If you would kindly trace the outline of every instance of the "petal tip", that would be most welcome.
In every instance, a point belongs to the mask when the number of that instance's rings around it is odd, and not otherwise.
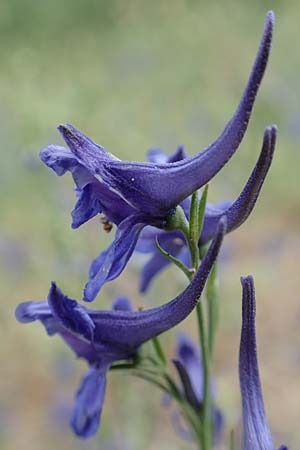
[[[254,283],[254,279],[252,275],[249,275],[245,276],[241,276],[240,279],[242,286],[245,286],[250,284],[253,285]]]
[[[266,22],[271,24],[273,26],[275,22],[275,14],[273,10],[269,10],[267,13],[266,18]]]
[[[29,323],[34,321],[35,320],[30,314],[29,309],[33,302],[29,301],[28,302],[24,302],[19,304],[16,309],[15,312],[15,316],[18,322],[23,323]]]

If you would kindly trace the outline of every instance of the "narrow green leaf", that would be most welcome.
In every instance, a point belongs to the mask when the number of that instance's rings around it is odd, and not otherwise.
[[[208,184],[207,184],[204,189],[200,200],[199,202],[198,213],[198,221],[197,219],[198,224],[198,228],[197,241],[200,237],[204,221],[205,215],[205,211],[207,202],[208,190]]]
[[[174,264],[181,270],[182,270],[189,280],[190,282],[192,278],[195,271],[191,270],[180,261],[176,258],[171,255],[162,248],[159,243],[157,237],[156,238],[156,246],[159,252],[164,256],[170,261]]]
[[[135,372],[134,371],[133,375],[137,376],[137,377],[147,381],[155,385],[162,390],[167,393],[170,394],[169,390],[164,384],[152,377],[143,373]]]
[[[156,352],[158,358],[163,365],[164,366],[168,365],[167,364],[167,360],[166,358],[163,350],[159,339],[158,337],[154,337],[152,340],[153,345]]]
[[[192,194],[192,195],[190,207],[190,211],[189,230],[189,239],[192,241],[197,242],[198,240],[198,193],[197,191]]]

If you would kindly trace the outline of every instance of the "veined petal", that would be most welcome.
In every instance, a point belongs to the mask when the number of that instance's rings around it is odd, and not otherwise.
[[[84,300],[89,302],[94,300],[104,283],[105,283],[114,279],[123,271],[135,248],[139,235],[143,228],[151,222],[151,218],[144,214],[135,214],[126,218],[120,223],[114,240],[108,249],[101,253],[92,263],[90,271],[90,278],[84,290]]]
[[[58,176],[62,176],[68,171],[72,173],[75,182],[78,188],[83,188],[87,184],[95,180],[94,178],[88,171],[77,159],[70,150],[61,146],[55,145],[50,145],[40,151],[40,158],[42,162],[54,171]]]
[[[268,60],[271,44],[274,20],[274,12],[268,12],[264,32],[259,50],[247,85],[237,110],[219,137],[207,148],[193,157],[184,159],[171,164],[136,163],[108,160],[98,164],[98,175],[109,185],[130,203],[139,209],[157,216],[164,214],[209,181],[219,171],[235,152],[241,142],[246,131],[255,100]],[[89,157],[82,147],[76,155],[81,161],[85,161]],[[96,164],[92,173],[96,175],[95,170],[97,166]]]
[[[242,277],[241,281],[243,289],[243,301],[242,324],[239,361],[239,369],[240,383],[243,407],[243,421],[244,427],[243,446],[243,450],[275,450],[270,431],[265,414],[262,392],[259,374],[257,355],[255,322],[256,308],[254,282],[252,276]]]
[[[22,323],[29,323],[40,319],[46,330],[47,334],[51,336],[57,333],[61,330],[61,325],[59,321],[55,318],[54,318],[50,309],[47,301],[27,301],[29,302],[24,302],[18,305],[15,312],[15,316],[18,321]]]
[[[82,309],[81,317],[87,317],[87,325],[80,319],[76,319],[77,322],[74,326],[74,315],[71,310],[70,320],[54,316],[48,301],[32,302],[25,302],[18,305],[15,314],[18,321],[22,323],[29,323],[38,320],[44,325],[48,335],[59,334],[61,337],[78,357],[83,358],[91,364],[107,363],[116,360],[120,355],[118,349],[114,351],[110,346],[103,343],[98,343],[94,346],[92,330],[86,331],[88,325],[92,327],[93,320],[88,315],[88,311],[82,307],[74,300],[70,301],[75,305],[77,311]],[[50,295],[59,297],[58,301],[63,303],[70,300],[62,294],[58,288],[54,291],[53,285],[50,290]],[[67,310],[62,313],[67,315]],[[77,325],[79,320],[80,326]],[[60,311],[58,316],[61,316]]]
[[[70,299],[61,292],[54,282],[52,282],[48,296],[48,303],[53,316],[59,320],[66,329],[76,334],[79,334],[93,341],[95,325],[85,308],[81,306],[74,300]]]
[[[252,211],[258,198],[272,161],[275,148],[277,127],[273,126],[266,129],[264,136],[262,148],[260,155],[255,167],[244,188],[237,200],[231,203],[226,209],[216,208],[206,211],[202,232],[200,238],[200,244],[206,244],[214,235],[218,222],[224,214],[227,218],[228,225],[227,232],[231,232],[245,222]],[[227,206],[225,202],[223,206]]]
[[[33,301],[28,301],[19,304],[16,309],[15,314],[17,320],[22,323],[29,323],[34,321],[39,320],[52,316],[52,314],[47,301],[41,301],[37,302]]]
[[[106,387],[106,375],[109,367],[105,366],[106,367],[91,367],[82,380],[78,391],[76,395],[75,407],[74,408],[71,419],[71,425],[74,431],[79,437],[86,438],[93,436],[99,428],[103,404],[104,402]]]

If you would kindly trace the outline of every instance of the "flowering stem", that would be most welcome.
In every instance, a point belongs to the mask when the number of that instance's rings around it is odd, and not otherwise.
[[[218,320],[218,297],[217,290],[218,292],[217,285],[217,268],[216,263],[212,269],[211,273],[208,279],[206,291],[206,295],[208,307],[208,320],[209,324],[208,329],[209,334],[208,335],[208,341],[209,351],[212,358],[214,348],[214,344],[217,326]]]
[[[211,409],[210,386],[210,378],[211,364],[209,348],[207,336],[205,329],[204,309],[203,305],[200,301],[197,306],[197,310],[198,328],[201,347],[202,351],[203,367],[203,377],[204,381],[203,392],[203,414],[202,418],[203,422],[202,443],[202,450],[210,450],[211,448]]]

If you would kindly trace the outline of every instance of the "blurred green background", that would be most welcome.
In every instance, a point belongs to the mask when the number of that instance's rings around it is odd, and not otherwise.
[[[20,301],[45,298],[51,279],[55,279],[68,295],[80,299],[90,261],[113,238],[103,234],[97,218],[75,231],[70,228],[70,215],[75,199],[71,177],[58,178],[38,160],[38,151],[49,143],[63,143],[55,127],[62,122],[69,122],[122,159],[143,160],[148,147],[157,146],[171,152],[181,143],[191,155],[206,146],[220,133],[236,106],[246,82],[257,49],[267,9],[274,9],[277,20],[272,55],[246,136],[238,152],[210,186],[210,202],[237,197],[256,160],[265,127],[274,122],[280,129],[275,160],[256,209],[245,225],[226,239],[227,257],[220,270],[221,320],[215,362],[218,404],[226,410],[226,439],[230,428],[240,426],[240,404],[237,363],[241,315],[241,292],[239,276],[251,273],[255,276],[258,305],[258,342],[261,372],[267,412],[277,445],[283,442],[296,449],[300,444],[300,264],[300,201],[299,182],[300,94],[299,79],[300,67],[298,33],[300,9],[298,1],[239,0],[216,1],[60,0],[2,0],[0,6],[0,125],[1,147],[0,183],[0,272],[1,294],[0,310],[1,356],[0,401],[0,450],[92,449],[111,450],[191,449],[194,445],[180,441],[173,431],[169,410],[161,407],[161,396],[142,382],[122,374],[110,374],[101,430],[95,438],[87,442],[75,440],[68,426],[68,417],[75,391],[85,368],[57,338],[48,338],[39,324],[22,326],[14,320],[14,309]],[[184,281],[175,269],[169,269],[157,279],[148,295],[141,298],[136,287],[141,261],[132,262],[119,279],[105,286],[96,303],[96,307],[109,308],[112,297],[119,294],[128,295],[136,306],[149,307],[166,301],[184,288]],[[170,359],[173,355],[175,332],[163,337]],[[188,330],[196,337],[196,320],[192,317],[179,327]]]

